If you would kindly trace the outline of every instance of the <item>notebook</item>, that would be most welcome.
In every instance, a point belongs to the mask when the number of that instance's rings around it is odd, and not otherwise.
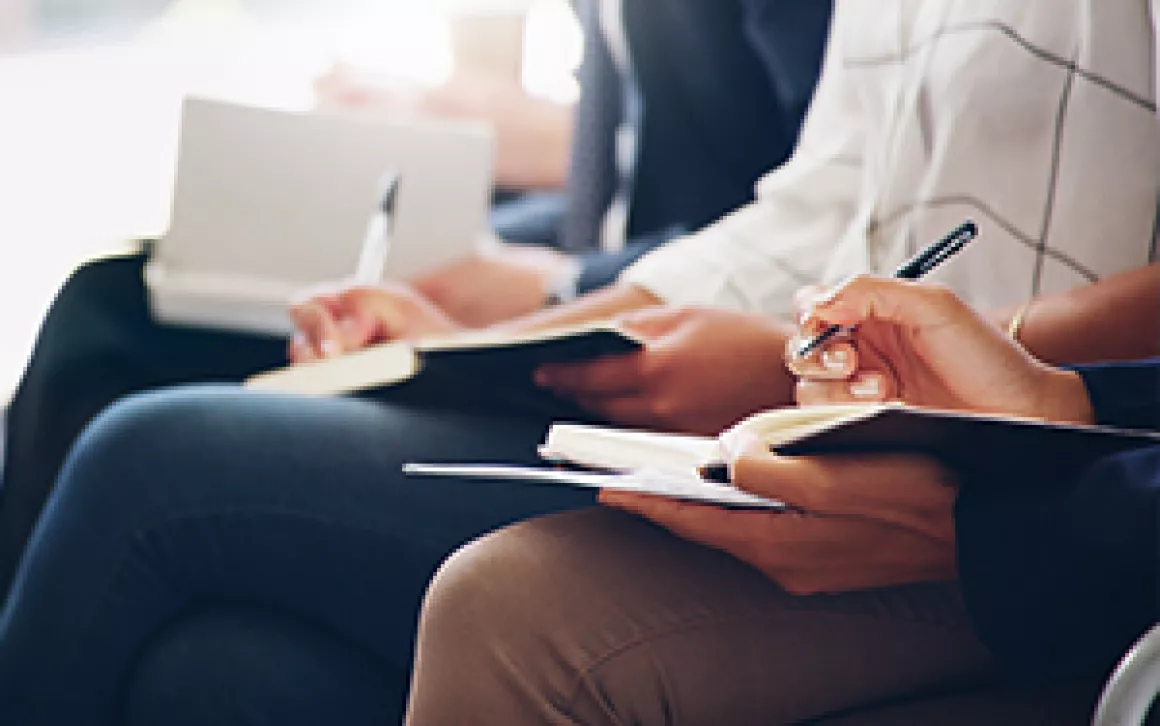
[[[1076,472],[1098,458],[1141,447],[1160,446],[1160,434],[1095,426],[1055,424],[1038,420],[909,407],[901,404],[877,404],[785,408],[756,414],[715,437],[699,437],[566,423],[553,424],[539,451],[545,462],[575,468],[559,470],[530,467],[506,467],[501,471],[490,465],[454,464],[413,464],[404,470],[416,474],[486,478],[508,477],[554,484],[625,489],[732,506],[783,506],[723,484],[698,477],[699,471],[735,456],[739,449],[755,440],[784,455],[889,453],[916,453],[938,458],[957,471],[970,476],[971,485],[1017,482],[1020,486],[1055,485],[1072,481]]]
[[[391,218],[389,250],[379,277],[407,279],[472,253],[485,227],[492,183],[493,138],[482,126],[429,120],[397,122],[351,114],[277,111],[191,98],[184,105],[170,230],[158,244],[145,272],[153,315],[163,322],[280,335],[292,329],[286,311],[292,297],[310,286],[349,278],[356,272],[368,233],[382,204],[384,179],[398,180]]]
[[[338,357],[285,367],[253,376],[244,383],[251,390],[304,395],[339,395],[359,393],[430,379],[435,383],[458,380],[457,389],[467,388],[510,389],[512,393],[524,386],[530,387],[533,370],[543,364],[585,360],[605,356],[629,353],[643,346],[642,339],[612,323],[596,323],[525,333],[513,334],[491,331],[479,331],[412,342],[402,341],[377,345]]]

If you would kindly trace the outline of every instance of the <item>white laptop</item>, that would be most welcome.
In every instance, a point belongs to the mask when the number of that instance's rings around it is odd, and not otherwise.
[[[145,270],[154,317],[169,323],[281,335],[291,330],[286,311],[290,298],[312,285],[351,278],[368,257],[364,245],[383,200],[385,179],[397,183],[390,223],[390,244],[379,277],[401,279],[429,271],[471,252],[484,229],[492,190],[493,142],[490,132],[480,126],[427,120],[396,122],[356,115],[273,111],[191,98],[184,107],[171,225]]]

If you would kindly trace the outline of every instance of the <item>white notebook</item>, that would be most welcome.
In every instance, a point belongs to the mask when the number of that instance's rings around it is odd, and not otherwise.
[[[732,506],[777,508],[785,505],[700,476],[706,467],[716,468],[756,442],[786,455],[803,455],[905,452],[938,458],[959,472],[973,472],[972,485],[985,485],[989,481],[1021,481],[1028,487],[1085,469],[1093,460],[1131,449],[1160,445],[1160,433],[1093,426],[1058,424],[1039,420],[917,408],[891,403],[882,404],[793,407],[757,413],[715,437],[686,436],[565,423],[553,424],[540,450],[541,457],[555,463],[599,472],[468,464],[410,464],[403,470],[410,474],[517,480],[588,487],[622,489]]]
[[[729,485],[705,480],[691,472],[681,472],[643,469],[620,473],[605,473],[530,467],[478,464],[435,464],[411,463],[404,466],[403,472],[409,476],[422,477],[428,476],[517,481],[554,485],[565,485],[597,489],[608,489],[655,495],[697,502],[741,508],[766,509],[786,509],[784,503],[754,495]]]
[[[485,228],[492,184],[493,138],[482,126],[434,121],[394,122],[362,115],[274,111],[192,98],[185,103],[170,230],[159,243],[146,272],[153,314],[165,322],[278,334],[291,330],[285,309],[293,296],[310,286],[349,278],[356,272],[368,231],[381,202],[384,179],[397,174],[398,186],[391,222],[390,247],[381,277],[402,279],[433,269],[472,252]]]

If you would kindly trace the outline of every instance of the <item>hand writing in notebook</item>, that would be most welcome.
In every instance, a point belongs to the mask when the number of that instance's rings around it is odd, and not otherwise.
[[[544,367],[538,373],[536,382],[560,395],[577,401],[594,414],[619,425],[698,434],[713,435],[752,412],[788,404],[792,399],[792,380],[781,362],[781,352],[792,329],[786,324],[772,319],[718,310],[687,308],[654,308],[623,316],[618,322],[647,341],[645,349],[634,354],[582,363]]]
[[[602,492],[602,502],[645,516],[681,536],[723,550],[755,566],[792,592],[803,593],[854,589],[949,578],[954,575],[953,487],[939,465],[925,459],[882,455],[794,458],[771,454],[764,444],[740,445],[730,465],[732,483],[748,491],[787,502],[802,513],[741,512],[638,495]],[[848,340],[831,339],[800,361],[791,353],[802,348],[796,340],[787,345],[789,367],[800,376],[797,393],[800,403],[872,402],[898,398],[910,404],[1040,417],[1053,420],[1083,422],[1091,418],[1091,407],[1082,383],[1076,376],[1042,365],[945,289],[902,281],[860,277],[833,291],[810,290],[799,337],[807,340],[834,326],[855,329]]]
[[[800,378],[795,392],[799,404],[868,402],[898,400],[912,405],[1039,418],[1068,423],[1089,423],[1092,411],[1079,375],[1044,365],[945,288],[899,280],[860,276],[833,291],[809,290],[802,296],[801,337],[810,337],[832,325],[858,326],[849,339],[831,341],[802,360],[788,354],[787,363]]]
[[[941,467],[929,460],[900,456],[830,457],[776,457],[763,444],[743,450],[731,465],[734,484],[747,491],[786,502],[802,512],[775,512],[731,509],[616,491],[601,491],[601,502],[646,517],[681,537],[724,551],[765,573],[792,594],[809,594],[873,588],[917,582],[949,580],[955,577],[955,548],[953,506],[956,494]]]
[[[462,327],[407,285],[394,283],[375,284],[344,284],[307,291],[290,309],[290,316],[297,331],[290,344],[288,354],[291,361],[297,363],[332,357],[362,349],[371,344],[393,340],[446,334],[458,331]]]

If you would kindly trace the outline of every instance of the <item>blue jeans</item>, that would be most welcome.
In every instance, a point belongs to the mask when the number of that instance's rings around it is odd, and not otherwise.
[[[376,682],[348,723],[398,723],[410,668],[415,623],[425,586],[441,561],[460,544],[502,525],[540,514],[592,505],[591,492],[508,482],[405,479],[399,469],[405,461],[533,461],[545,421],[423,411],[362,400],[289,398],[248,393],[229,386],[204,386],[144,395],[118,404],[97,419],[73,450],[25,555],[0,624],[0,723],[27,726],[110,726],[158,710],[156,693],[174,685],[148,667],[155,662],[181,674],[181,643],[200,642],[183,629],[233,630],[260,642],[245,655],[261,662],[243,670],[272,674],[266,686],[307,700],[316,686],[321,696]],[[266,657],[292,642],[359,675],[328,690],[308,674],[334,669],[295,666],[293,659]],[[196,723],[188,710],[164,721]],[[299,723],[318,723],[302,705]],[[251,714],[238,716],[238,722],[264,723]],[[205,723],[228,723],[219,713]]]

